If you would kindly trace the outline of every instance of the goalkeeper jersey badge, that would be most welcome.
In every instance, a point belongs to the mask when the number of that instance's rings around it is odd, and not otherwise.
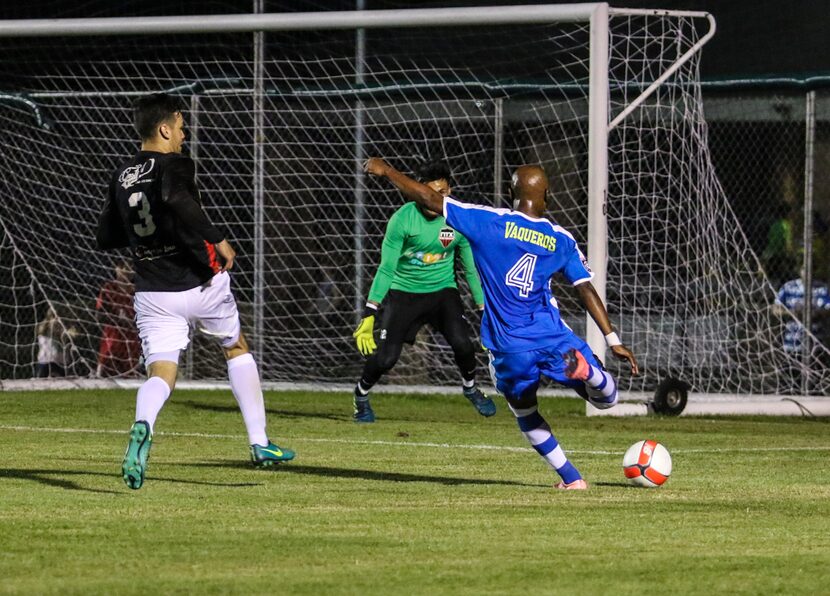
[[[448,227],[445,227],[440,230],[439,239],[443,247],[446,248],[452,243],[455,238],[455,233],[453,229]]]

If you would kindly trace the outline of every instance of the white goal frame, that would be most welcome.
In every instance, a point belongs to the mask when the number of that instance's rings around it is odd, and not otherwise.
[[[423,9],[222,15],[200,16],[0,20],[0,38],[72,36],[102,36],[278,32],[282,31],[355,30],[390,28],[484,26],[559,23],[590,23],[589,69],[588,194],[587,216],[588,226],[588,259],[595,273],[593,283],[601,299],[606,300],[608,245],[606,202],[608,187],[608,135],[668,79],[700,50],[716,32],[715,18],[706,12],[614,8],[605,3],[581,3],[564,5],[533,5]],[[610,92],[608,82],[609,56],[609,21],[612,17],[637,15],[699,18],[708,22],[708,30],[666,70],[645,88],[613,120],[609,120]],[[587,314],[587,341],[593,352],[603,359],[606,352],[605,338]],[[264,156],[261,150],[254,153],[254,173],[262,177]],[[261,325],[262,317],[255,314],[263,306],[254,287],[254,319]],[[257,212],[255,199],[255,221],[262,221],[262,212]],[[262,93],[261,83],[253,93]],[[18,385],[0,382],[0,387]],[[642,394],[629,399],[643,399]]]
[[[608,134],[701,48],[716,32],[715,18],[708,12],[612,8],[606,3],[581,3],[565,5],[536,5],[365,11],[337,11],[321,13],[257,14],[167,17],[93,18],[0,21],[0,37],[103,36],[191,33],[245,33],[307,30],[362,29],[401,27],[539,24],[547,22],[590,22],[588,178],[588,258],[595,275],[593,283],[600,298],[606,301],[607,247],[606,198],[608,185]],[[618,115],[609,123],[608,57],[609,53],[609,18],[615,15],[642,15],[696,17],[708,20],[709,30]],[[587,314],[587,342],[595,354],[603,360],[606,350],[604,336]],[[262,172],[262,164],[258,164],[255,171]]]

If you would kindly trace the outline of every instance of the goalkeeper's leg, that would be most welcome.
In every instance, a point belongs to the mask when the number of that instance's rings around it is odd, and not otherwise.
[[[392,289],[385,298],[378,327],[379,337],[377,350],[366,360],[361,377],[356,385],[354,392],[354,422],[374,423],[375,417],[369,401],[369,392],[384,374],[393,368],[400,356],[404,342],[412,344],[418,331],[422,327],[425,315],[432,309],[433,301],[437,293],[415,294]]]
[[[376,352],[369,357],[364,365],[363,371],[354,391],[354,410],[353,419],[357,422],[374,423],[375,417],[369,401],[369,392],[384,374],[393,368],[400,356],[402,349],[402,341],[391,341],[387,339],[381,341]]]
[[[474,344],[471,339],[469,326],[465,317],[459,293],[456,289],[452,288],[442,291],[443,296],[437,307],[434,320],[435,324],[453,350],[455,361],[458,366],[462,379],[462,393],[474,406],[481,415],[486,417],[493,416],[496,412],[496,407],[493,401],[479,389],[476,383],[476,375],[477,369]]]

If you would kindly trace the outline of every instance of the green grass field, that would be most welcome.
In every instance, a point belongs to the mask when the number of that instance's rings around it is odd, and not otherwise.
[[[350,421],[350,397],[344,394],[274,393],[266,395],[271,438],[298,451],[298,459],[273,470],[251,469],[242,422],[231,393],[178,391],[159,416],[147,483],[139,492],[127,489],[120,478],[120,464],[134,410],[134,393],[127,391],[0,393],[0,593],[123,594],[214,593],[269,594],[623,594],[829,594],[830,585],[830,426],[823,420],[767,418],[585,418],[580,400],[544,399],[541,408],[568,454],[592,485],[590,491],[553,491],[555,476],[526,445],[502,399],[494,419],[481,419],[461,396],[375,396],[373,403],[379,421],[362,427]],[[654,491],[626,486],[620,460],[627,445],[643,438],[661,440],[673,454],[674,472],[667,485]]]

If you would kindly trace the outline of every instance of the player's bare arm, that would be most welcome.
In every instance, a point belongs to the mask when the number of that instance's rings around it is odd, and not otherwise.
[[[614,332],[613,331],[607,311],[603,303],[592,284],[588,281],[577,286],[581,301],[586,309],[598,326],[603,334],[606,336]],[[633,375],[639,374],[638,364],[635,356],[632,351],[622,344],[609,347],[616,358],[628,361]]]
[[[224,261],[222,271],[229,271],[233,266],[236,252],[227,240],[223,239],[222,241],[214,245],[217,251]]]
[[[400,172],[380,158],[373,157],[366,160],[364,164],[364,171],[373,176],[386,178],[408,199],[414,201],[423,207],[437,213],[442,213],[444,206],[444,196],[426,185],[422,184]]]

